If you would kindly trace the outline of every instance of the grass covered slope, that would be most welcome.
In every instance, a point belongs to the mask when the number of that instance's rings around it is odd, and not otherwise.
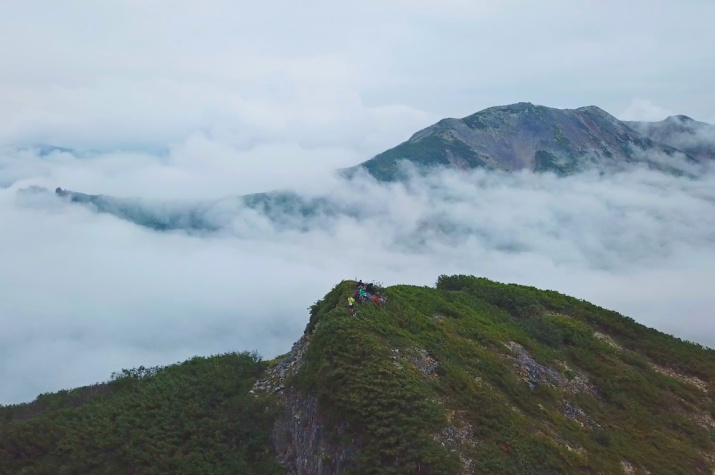
[[[467,276],[440,276],[435,288],[398,285],[383,290],[388,303],[357,305],[358,317],[348,317],[347,298],[354,292],[355,282],[344,281],[311,307],[307,331],[286,357],[269,364],[248,353],[193,358],[184,363],[160,368],[124,370],[107,383],[38,397],[34,403],[0,407],[0,474],[142,473],[231,474],[311,473],[449,474],[468,473],[514,474],[587,473],[712,473],[715,466],[714,351],[651,330],[622,315],[558,293]]]
[[[94,474],[123,473],[159,474],[169,473],[214,474],[262,474],[281,473],[270,448],[269,440],[274,412],[264,400],[257,399],[248,392],[265,365],[254,355],[233,353],[205,358],[196,357],[181,364],[160,368],[127,370],[115,375],[110,383],[40,396],[34,403],[0,407],[0,474]]]
[[[651,330],[623,316],[561,294],[465,276],[441,277],[436,288],[397,286],[386,289],[387,305],[358,305],[358,318],[347,317],[346,298],[352,293],[354,282],[343,282],[312,307],[307,333],[312,333],[301,370],[292,382],[306,393],[316,393],[323,416],[335,426],[347,427],[339,437],[358,449],[349,471],[356,473],[621,473],[633,470],[637,473],[712,473],[714,412],[711,384],[715,371],[714,352]]]

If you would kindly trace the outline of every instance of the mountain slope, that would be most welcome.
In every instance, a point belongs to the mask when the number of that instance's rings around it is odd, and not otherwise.
[[[207,358],[196,357],[182,364],[161,368],[139,368],[114,374],[110,382],[53,394],[41,394],[33,403],[0,407],[0,474],[204,473],[227,474],[281,474],[268,444],[274,412],[270,403],[255,398],[248,392],[265,365],[251,354],[226,354]]]
[[[702,122],[696,121],[689,117],[682,115],[676,115],[659,122],[625,122],[631,127],[653,140],[676,148],[701,161],[715,160],[715,126]]]
[[[647,473],[711,473],[715,465],[714,351],[659,333],[618,314],[558,293],[466,276],[440,276],[436,288],[397,285],[383,290],[387,303],[357,305],[357,318],[348,317],[346,302],[356,283],[344,281],[311,307],[307,330],[288,355],[267,365],[245,355],[228,355],[196,360],[160,371],[129,371],[90,396],[80,390],[41,397],[32,404],[0,408],[0,473],[11,473],[99,473],[130,468],[143,473],[199,473],[198,467],[217,473],[274,473],[266,454],[274,453],[284,473],[317,474],[340,473]]]
[[[520,103],[511,105],[492,107],[461,119],[445,119],[415,134],[406,142],[376,156],[360,165],[379,180],[394,180],[400,176],[399,163],[404,160],[419,167],[445,166],[460,169],[481,168],[510,171],[525,169],[536,171],[551,171],[561,174],[568,174],[590,168],[602,170],[618,169],[630,164],[642,164],[650,167],[678,173],[682,167],[682,162],[688,163],[695,160],[673,147],[655,142],[599,108],[592,106],[572,110],[550,108],[529,103]]]
[[[355,473],[369,473],[387,465],[399,473],[618,473],[624,465],[647,469],[654,473],[710,473],[708,458],[713,452],[713,393],[709,385],[715,373],[714,353],[643,327],[615,313],[563,295],[519,286],[508,286],[466,276],[441,277],[436,289],[401,286],[388,288],[389,303],[384,306],[363,305],[358,309],[359,319],[347,319],[343,300],[351,293],[352,283],[341,284],[313,308],[307,348],[293,384],[304,394],[314,394],[333,430],[342,429],[344,439],[360,455],[353,458]]]

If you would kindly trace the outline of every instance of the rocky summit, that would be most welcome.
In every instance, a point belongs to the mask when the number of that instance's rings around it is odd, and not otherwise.
[[[106,383],[40,396],[32,403],[0,407],[0,473],[44,473],[387,474],[711,474],[715,468],[715,352],[643,326],[623,315],[556,292],[459,275],[439,277],[434,288],[403,285],[370,288],[374,298],[356,292],[356,282],[343,281],[310,307],[306,330],[287,354],[268,362],[249,352],[199,358],[166,367],[122,369]],[[354,311],[349,309],[348,299],[357,295]]]
[[[460,119],[444,119],[429,127],[416,133],[407,141],[378,155],[350,171],[355,173],[361,166],[377,179],[389,181],[399,179],[404,173],[400,166],[404,161],[420,169],[439,167],[462,169],[482,168],[492,170],[515,171],[524,169],[538,172],[549,171],[559,174],[569,174],[589,169],[616,170],[635,164],[670,172],[679,173],[697,160],[686,152],[664,142],[658,141],[659,135],[649,136],[595,106],[582,107],[577,109],[559,109],[525,103],[492,107]]]

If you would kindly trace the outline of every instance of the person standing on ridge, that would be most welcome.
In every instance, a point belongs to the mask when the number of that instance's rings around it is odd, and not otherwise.
[[[366,301],[368,300],[367,294],[365,290],[363,288],[359,288],[359,293],[361,300]]]
[[[354,306],[355,300],[351,295],[349,298],[348,296],[349,314],[350,316],[354,316],[355,312]]]

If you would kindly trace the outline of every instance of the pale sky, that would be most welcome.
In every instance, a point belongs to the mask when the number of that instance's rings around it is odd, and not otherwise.
[[[659,120],[676,113],[715,124],[714,1],[494,1],[266,2],[157,0],[85,1],[0,1],[0,382],[0,405],[32,400],[37,394],[105,380],[118,369],[172,363],[192,356],[255,349],[268,358],[288,351],[308,322],[307,308],[343,278],[432,285],[439,274],[459,272],[547,288],[584,298],[681,337],[715,346],[713,281],[715,276],[715,173],[693,180],[637,171],[613,177],[578,176],[565,179],[521,173],[511,176],[438,174],[408,186],[357,182],[349,185],[331,175],[332,170],[362,162],[444,117],[462,117],[487,107],[523,101],[565,109],[595,104],[623,120]],[[228,196],[285,188],[365,208],[364,218],[317,217],[304,233],[277,228],[263,218],[220,200],[207,209],[231,224],[225,232],[199,238],[183,232],[159,233],[46,196],[18,192],[32,185],[151,200],[146,206],[195,206]],[[42,142],[79,151],[41,156],[27,146]],[[435,221],[460,230],[459,236],[446,236],[424,225]]]
[[[660,120],[669,114],[685,114],[702,121],[715,122],[715,63],[710,46],[715,44],[715,3],[709,0],[663,1],[559,0],[532,1],[418,0],[269,2],[160,0],[76,1],[5,0],[0,7],[0,142],[50,142],[62,145],[95,147],[122,146],[165,147],[201,130],[247,148],[268,142],[291,142],[310,148],[337,147],[347,149],[336,161],[362,160],[406,138],[415,130],[444,117],[461,117],[493,105],[525,101],[565,109],[595,104],[622,119]]]

